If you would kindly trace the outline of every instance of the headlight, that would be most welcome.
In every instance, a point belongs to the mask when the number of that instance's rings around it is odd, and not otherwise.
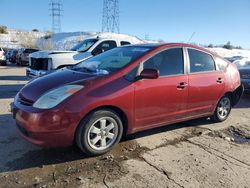
[[[66,85],[50,91],[41,96],[33,105],[33,107],[41,109],[49,109],[54,107],[70,96],[78,91],[84,87],[85,86],[77,85]]]

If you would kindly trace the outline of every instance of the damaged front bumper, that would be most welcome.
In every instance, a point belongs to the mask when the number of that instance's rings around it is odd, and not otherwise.
[[[50,73],[50,71],[46,70],[35,70],[28,67],[27,69],[26,67],[26,76],[27,76],[31,78],[37,77]]]

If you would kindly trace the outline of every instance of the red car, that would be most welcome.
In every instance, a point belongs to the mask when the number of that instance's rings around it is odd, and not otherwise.
[[[240,80],[240,76],[236,67],[217,55],[202,48],[186,44],[176,43],[168,44],[148,44],[127,46],[116,48],[91,58],[78,64],[35,79],[22,88],[15,98],[13,106],[13,113],[19,131],[25,139],[37,145],[48,147],[68,146],[76,143],[82,151],[90,155],[97,155],[105,153],[118,143],[122,136],[144,130],[201,117],[209,117],[216,122],[220,122],[226,120],[230,113],[232,107],[238,102],[243,91]]]

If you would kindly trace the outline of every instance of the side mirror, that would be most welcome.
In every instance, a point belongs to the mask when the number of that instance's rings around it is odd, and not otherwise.
[[[156,79],[158,78],[160,74],[158,69],[151,68],[147,68],[145,69],[141,72],[140,77],[142,79]]]

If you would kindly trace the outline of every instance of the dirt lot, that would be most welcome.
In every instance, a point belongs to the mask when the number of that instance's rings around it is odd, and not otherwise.
[[[9,103],[13,101],[13,98],[18,91],[27,81],[25,74],[25,68],[12,66],[4,67],[0,67],[0,183],[0,187],[119,187],[250,187],[250,96],[245,95],[237,106],[233,109],[230,117],[227,121],[218,124],[214,124],[205,119],[195,120],[188,122],[166,126],[161,128],[143,132],[130,136],[124,140],[109,153],[103,156],[88,158],[82,154],[76,147],[63,148],[59,149],[44,149],[31,145],[24,140],[17,134],[14,121],[9,110]]]

